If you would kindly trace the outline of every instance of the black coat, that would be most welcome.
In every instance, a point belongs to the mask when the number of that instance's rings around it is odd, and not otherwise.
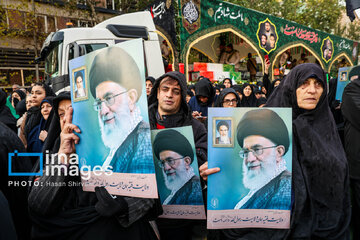
[[[345,239],[350,219],[350,203],[348,173],[348,167],[345,155],[329,106],[327,96],[327,86],[325,74],[321,67],[315,64],[306,63],[295,67],[286,78],[281,81],[280,85],[276,88],[266,104],[267,107],[292,107],[293,127],[293,155],[292,159],[293,179],[293,190],[295,195],[294,204],[292,210],[291,229],[283,236],[293,239],[301,238],[312,239]],[[296,90],[302,83],[310,77],[315,78],[323,84],[323,91],[315,109],[311,110],[300,109],[297,103]]]
[[[348,84],[345,88],[343,93],[342,100],[341,109],[343,116],[345,120],[344,133],[344,144],[348,162],[349,162],[350,177],[356,179],[360,179],[360,116],[360,80],[356,79]]]
[[[18,238],[17,237],[11,214],[7,200],[3,194],[0,189],[0,217],[1,215],[0,222],[0,239],[14,240]]]
[[[28,177],[24,176],[9,176],[8,171],[8,165],[9,161],[8,154],[12,153],[16,150],[20,153],[26,152],[22,142],[14,132],[0,121],[0,189],[6,197],[8,201],[16,229],[19,239],[29,239],[30,233],[31,223],[29,219],[27,208],[27,186],[14,186],[13,184],[19,184],[23,181],[27,183]],[[31,163],[29,158],[13,156],[11,159],[11,169],[14,173],[18,172],[29,173],[31,172]],[[12,186],[8,184],[12,182]]]

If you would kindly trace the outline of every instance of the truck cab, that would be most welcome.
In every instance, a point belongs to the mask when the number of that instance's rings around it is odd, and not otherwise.
[[[50,85],[57,94],[62,91],[70,91],[69,68],[69,61],[72,59],[102,48],[111,46],[121,42],[138,38],[143,38],[144,48],[146,76],[151,76],[155,78],[159,77],[164,73],[164,69],[158,37],[150,12],[145,11],[121,15],[106,20],[91,28],[70,28],[64,29],[51,33],[46,39],[41,50],[40,56],[36,61],[45,61],[45,82]]]

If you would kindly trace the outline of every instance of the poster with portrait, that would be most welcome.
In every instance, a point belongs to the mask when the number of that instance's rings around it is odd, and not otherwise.
[[[259,45],[259,47],[263,50],[268,54],[276,49],[278,40],[278,36],[276,28],[276,25],[271,22],[267,17],[264,21],[259,22],[258,27],[257,33],[257,37]]]
[[[192,127],[188,126],[185,127],[171,128],[151,131],[152,139],[154,161],[159,194],[164,212],[160,217],[164,218],[183,219],[205,219],[205,212],[197,160]]]
[[[69,65],[71,86],[71,93],[73,112],[73,123],[81,129],[80,140],[76,147],[77,159],[82,177],[83,191],[94,191],[95,186],[104,186],[111,194],[127,196],[150,198],[157,198],[157,189],[151,142],[151,134],[149,124],[147,102],[145,90],[145,74],[143,46],[142,39],[136,39],[98,50],[70,61]],[[78,91],[82,86],[77,86],[76,79],[80,72],[83,78],[85,97],[78,97]]]
[[[208,169],[218,167],[221,171],[208,176],[207,217],[207,229],[244,228],[263,228],[286,229],[290,228],[291,192],[292,166],[292,108],[209,108],[208,117]],[[224,119],[231,118],[234,126],[234,146],[224,148],[214,147],[212,143],[214,129],[213,119]]]
[[[350,81],[350,80],[348,77],[349,73],[352,68],[353,67],[342,67],[344,68],[339,68],[337,84],[336,93],[335,99],[340,101],[341,103],[342,99],[343,92],[346,86]]]
[[[334,52],[334,45],[332,40],[329,36],[325,38],[324,37],[321,47],[322,59],[327,63],[332,59]]]

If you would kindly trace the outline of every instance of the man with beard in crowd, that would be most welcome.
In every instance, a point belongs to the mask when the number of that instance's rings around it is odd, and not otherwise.
[[[242,149],[239,154],[243,161],[243,184],[250,191],[247,195],[237,203],[234,209],[268,209],[289,210],[291,202],[291,174],[286,168],[286,163],[283,157],[288,150],[290,144],[288,131],[286,126],[282,119],[274,112],[268,109],[260,109],[258,110],[252,110],[246,113],[240,121],[237,128],[237,137],[239,145]]]
[[[103,169],[108,169],[112,166],[112,171],[124,173],[154,173],[153,161],[151,148],[149,125],[143,121],[137,102],[141,96],[142,92],[142,81],[139,69],[133,58],[125,51],[119,48],[111,48],[100,53],[95,57],[90,70],[90,88],[92,96],[95,98],[94,104],[94,108],[98,113],[99,124],[102,138],[105,145],[110,151],[103,164]]]
[[[207,133],[204,125],[192,117],[190,109],[186,101],[187,88],[185,75],[176,71],[166,73],[157,79],[156,79],[150,95],[148,99],[149,103],[149,117],[151,129],[157,129],[172,128],[186,126],[192,126],[195,146],[197,159],[199,166],[207,161]],[[191,220],[177,219],[163,219],[159,218],[157,222],[162,240],[170,239],[171,240],[183,240],[192,239],[193,231],[194,226],[199,226],[199,222],[195,222]],[[208,79],[204,79],[199,80],[207,82],[211,85]],[[203,227],[205,230],[205,222],[203,222]]]
[[[156,136],[153,144],[153,148],[155,155],[162,170],[166,186],[171,192],[163,202],[164,205],[203,205],[200,181],[199,177],[195,175],[194,170],[191,165],[194,159],[194,153],[190,142],[179,132],[173,129],[169,129],[159,132]]]

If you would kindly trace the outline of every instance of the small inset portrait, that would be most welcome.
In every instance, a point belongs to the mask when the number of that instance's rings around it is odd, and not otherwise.
[[[327,63],[332,59],[334,51],[334,47],[333,42],[330,38],[331,37],[326,37],[323,41],[321,49],[322,51],[322,56],[323,60]]]
[[[278,41],[278,37],[275,24],[273,24],[267,17],[267,19],[259,23],[257,34],[258,41],[259,43],[259,47],[265,51],[268,54],[272,51],[276,49],[277,41]]]
[[[75,102],[88,99],[88,93],[87,95],[88,90],[88,86],[87,81],[88,83],[86,76],[86,70],[85,66],[78,68],[73,70],[72,74],[73,78],[73,98]]]
[[[234,137],[233,122],[232,118],[213,118],[213,146],[216,147],[233,147],[234,145]]]
[[[341,72],[340,75],[340,81],[347,81],[348,79],[347,74],[349,74],[345,71],[343,72]]]

